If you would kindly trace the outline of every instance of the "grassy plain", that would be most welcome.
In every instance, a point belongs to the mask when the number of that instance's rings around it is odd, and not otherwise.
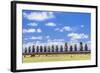
[[[32,55],[27,55],[24,57],[23,55],[23,63],[27,63],[38,62],[47,62],[60,61],[66,61],[79,60],[87,60],[91,59],[91,54],[51,54],[53,55],[48,54],[47,56],[45,55],[36,55],[32,57],[30,56]]]

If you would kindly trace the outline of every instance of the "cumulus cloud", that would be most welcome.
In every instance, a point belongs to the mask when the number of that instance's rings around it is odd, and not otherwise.
[[[53,27],[57,25],[56,24],[52,22],[50,22],[44,25],[49,26]]]
[[[38,24],[34,22],[27,24],[29,26],[38,26]]]
[[[73,29],[69,26],[64,26],[62,29],[66,31],[71,31]]]
[[[51,37],[48,35],[45,37],[48,39]]]
[[[23,33],[35,33],[33,32],[41,33],[42,31],[40,28],[36,29],[32,29],[34,28],[30,29],[23,29]]]
[[[48,39],[48,42],[64,42],[64,39]]]
[[[61,29],[58,31],[62,32],[65,30]]]
[[[71,40],[76,40],[83,39],[87,39],[88,37],[89,36],[83,33],[69,33],[67,36],[71,38]]]
[[[37,29],[38,34],[39,33],[43,31],[41,29]]]
[[[55,39],[52,41],[62,42],[65,40],[63,39]]]
[[[31,33],[36,32],[36,29],[23,29],[23,33]]]
[[[84,28],[84,25],[81,25],[81,28]]]
[[[31,40],[42,40],[44,38],[41,36],[34,36],[30,37],[26,37],[25,36],[24,41]],[[36,43],[36,42],[35,41],[35,43]]]
[[[72,31],[72,28],[69,26],[65,26],[61,28],[55,28],[55,31],[60,31],[61,32],[68,31]]]
[[[55,17],[53,13],[54,12],[37,12],[25,13],[24,11],[23,16],[29,20],[42,21],[53,18]]]
[[[47,40],[47,43],[46,43],[47,45],[58,45],[59,47],[60,45],[64,45],[64,39],[49,39]],[[58,45],[59,44],[59,45]]]
[[[35,36],[37,37],[34,36],[29,39],[38,40],[42,40],[42,36]]]
[[[61,29],[59,28],[55,28],[55,31],[59,31]]]

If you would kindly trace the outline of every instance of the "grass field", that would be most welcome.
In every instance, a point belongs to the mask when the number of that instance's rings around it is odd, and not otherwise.
[[[29,56],[31,55],[26,55],[26,57],[23,56],[23,63],[27,63],[38,62],[46,62],[59,61],[65,61],[78,60],[87,60],[91,59],[91,55],[89,54],[55,54],[57,55],[53,54],[51,55],[46,55],[48,56],[44,55],[42,55],[38,56],[40,55],[36,55],[33,57]]]

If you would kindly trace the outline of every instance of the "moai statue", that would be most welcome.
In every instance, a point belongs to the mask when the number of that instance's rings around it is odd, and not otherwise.
[[[56,46],[56,50],[54,51],[58,52],[58,48],[59,49],[57,44]]]
[[[48,46],[48,52],[50,52],[50,46]]]
[[[35,51],[35,46],[33,44],[32,49],[32,53],[36,52]]]
[[[47,50],[46,46],[44,46],[44,52],[48,51]]]
[[[80,42],[80,51],[83,51],[83,44],[84,43]]]
[[[77,51],[77,44],[74,45],[74,50]]]
[[[63,52],[63,46],[61,44],[60,48],[60,52]]]
[[[32,52],[31,57],[34,57],[35,56],[34,52],[35,54],[35,45],[33,45],[32,48]]]
[[[65,49],[64,47],[66,53],[68,50],[68,45],[66,41],[65,45]]]
[[[28,51],[29,55],[31,52],[31,46],[29,46]]]
[[[40,52],[43,52],[43,48],[44,47],[40,46]]]
[[[24,56],[25,58],[28,51],[26,47],[25,48],[23,57]]]
[[[27,48],[25,46],[25,53],[24,51],[25,55],[27,52]]]
[[[39,46],[37,46],[36,49],[36,53],[40,52],[39,51]]]
[[[70,49],[70,51],[73,51],[73,48],[71,44]]]
[[[54,52],[54,45],[52,45],[52,52]]]
[[[88,51],[88,47],[86,43],[85,46],[85,51]]]

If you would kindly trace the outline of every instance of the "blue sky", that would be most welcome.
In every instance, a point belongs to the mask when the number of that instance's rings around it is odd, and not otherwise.
[[[36,43],[34,42],[39,42],[43,43],[51,41],[56,42],[65,42],[76,41],[81,42],[79,41],[85,42],[90,41],[90,39],[91,35],[90,37],[91,28],[90,30],[91,15],[90,13],[86,13],[72,12],[63,12],[45,11],[29,10],[23,10],[22,13],[22,23],[23,37],[22,37],[24,45],[26,43],[32,42]]]

